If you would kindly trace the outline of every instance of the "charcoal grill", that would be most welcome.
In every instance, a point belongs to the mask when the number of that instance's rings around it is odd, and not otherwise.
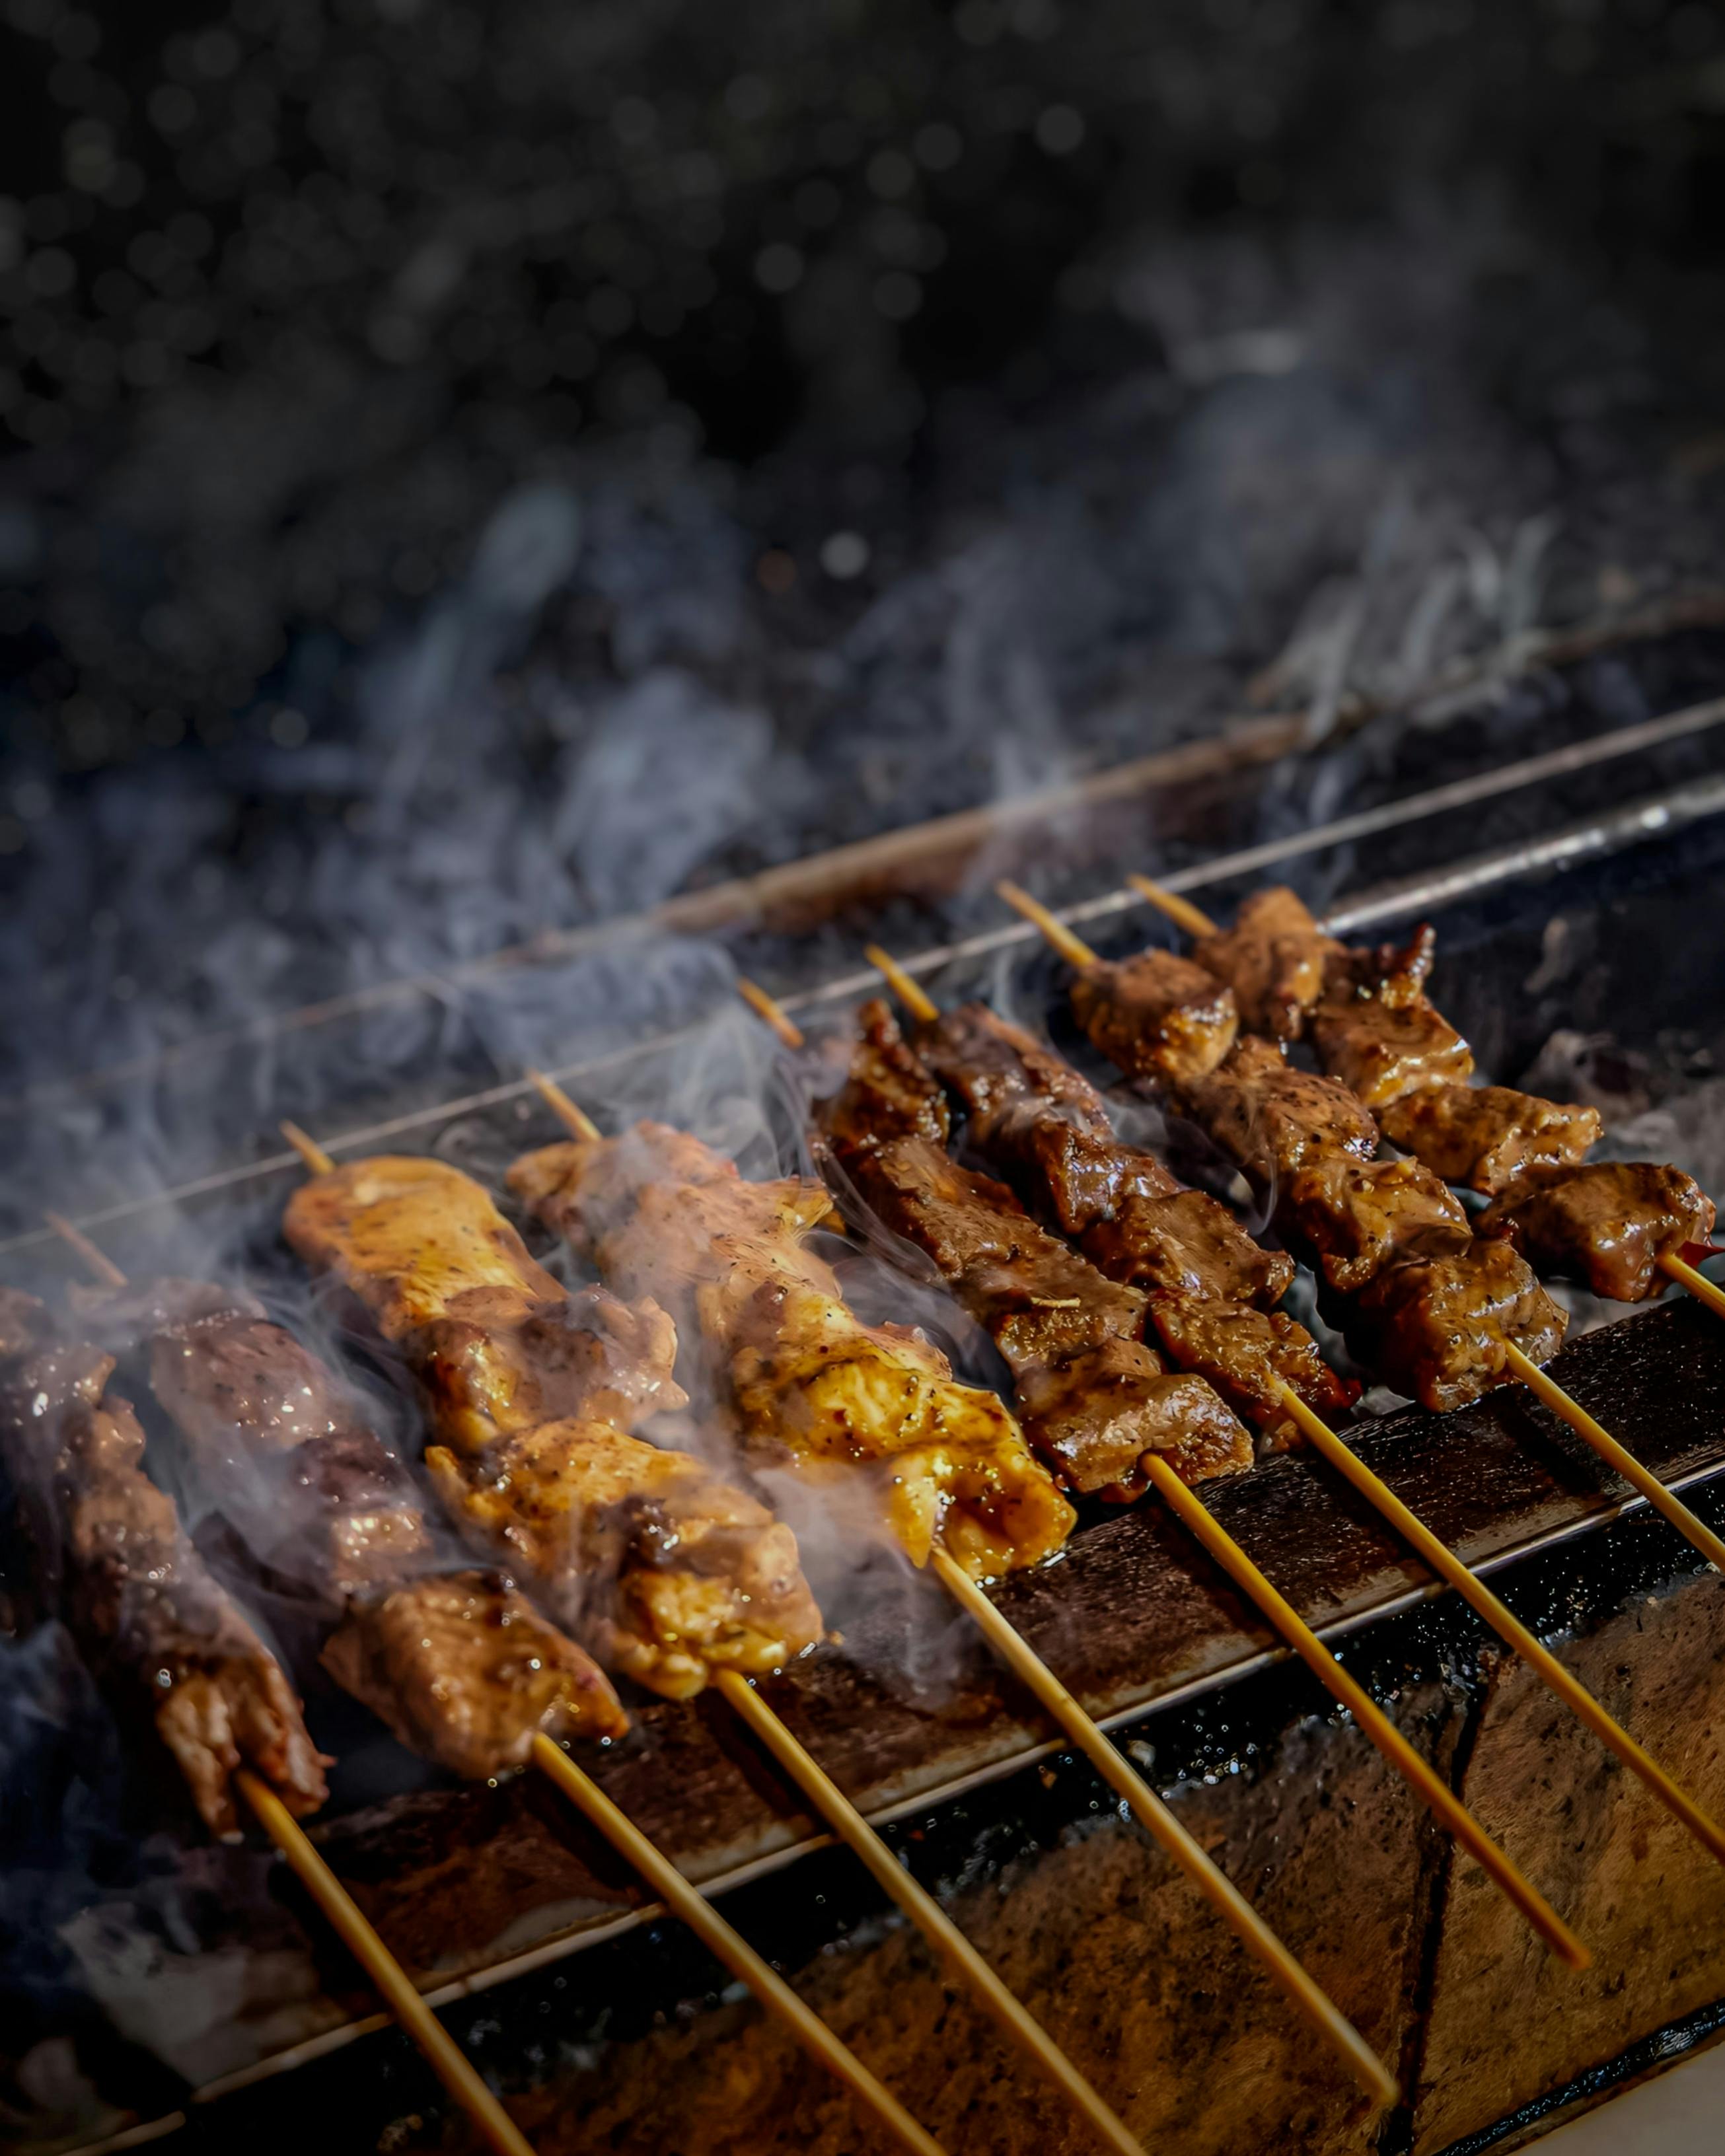
[[[1086,1766],[1060,1750],[1007,1678],[963,1652],[921,1688],[906,1675],[918,1605],[847,1622],[847,1645],[793,1667],[768,1689],[787,1719],[1153,2146],[1473,2150],[1522,2133],[1725,2023],[1725,1881],[1656,1815],[1314,1462],[1286,1455],[1214,1493],[1221,1520],[1461,1786],[1485,1822],[1589,1919],[1594,1973],[1542,1966],[1377,1759],[1157,1507],[1089,1517],[1059,1565],[1007,1583],[1000,1604],[1132,1752],[1404,2080],[1403,2111],[1373,2128],[1275,1994],[1219,1943]],[[1469,685],[1315,743],[1280,717],[999,813],[927,826],[438,979],[403,984],[7,1106],[30,1149],[0,1275],[36,1289],[66,1266],[32,1209],[47,1194],[138,1270],[212,1243],[268,1277],[292,1157],[235,1158],[278,1111],[313,1119],[332,1153],[436,1148],[485,1171],[550,1128],[525,1079],[487,1080],[482,1010],[504,976],[578,995],[656,937],[701,938],[694,1006],[625,1040],[573,1010],[557,1073],[595,1111],[617,1116],[673,1101],[695,1052],[757,1106],[756,1145],[793,1143],[759,1035],[729,995],[732,963],[767,980],[811,1029],[873,987],[857,953],[875,934],[949,996],[987,991],[1059,1027],[1059,969],[985,897],[995,873],[1030,874],[1106,953],[1142,941],[1145,919],[1121,875],[1140,866],[1220,907],[1273,867],[1351,932],[1423,916],[1439,928],[1441,998],[1495,1076],[1521,1076],[1560,1029],[1629,1050],[1642,1092],[1681,1119],[1720,1188],[1725,1128],[1707,1075],[1725,1052],[1722,958],[1707,923],[1725,834],[1725,633],[1702,622],[1553,653],[1538,671]],[[343,1770],[319,1838],[326,1856],[506,2091],[541,2149],[860,2148],[855,2115],[534,1787],[446,1788],[326,1701]],[[171,1943],[134,1916],[153,1882],[136,1878],[70,1926],[89,2002],[74,2019],[85,2084],[58,2146],[343,2128],[405,2148],[444,2145],[436,2089],[259,1854],[156,1845],[182,1927]],[[954,2148],[1081,2148],[1081,2130],[1024,2076],[735,1731],[706,1706],[650,1703],[598,1778]],[[1387,1414],[1360,1440],[1368,1460],[1541,1630],[1573,1634],[1568,1659],[1614,1710],[1717,1807],[1725,1584],[1524,1397],[1499,1394],[1453,1415]],[[1712,1524],[1725,1517],[1725,1326],[1677,1303],[1574,1337],[1554,1373]],[[436,1043],[418,1068],[342,1101],[319,1089],[382,1024]],[[170,1187],[114,1190],[105,1165],[144,1102],[162,1105]]]

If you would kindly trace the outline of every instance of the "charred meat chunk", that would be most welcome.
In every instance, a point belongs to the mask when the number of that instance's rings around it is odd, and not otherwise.
[[[761,1505],[688,1454],[656,1447],[603,1423],[562,1420],[510,1435],[476,1460],[433,1446],[426,1465],[449,1510],[478,1548],[527,1584],[557,1620],[592,1640],[603,1661],[665,1697],[688,1697],[701,1690],[715,1667],[759,1674],[792,1660],[820,1636],[820,1616],[802,1575],[793,1532]]]
[[[1535,1363],[1544,1363],[1561,1343],[1567,1321],[1522,1258],[1505,1241],[1476,1240],[1463,1249],[1392,1265],[1378,1275],[1353,1306],[1358,1332],[1386,1382],[1433,1410],[1448,1410],[1471,1401],[1509,1376],[1505,1342],[1512,1343]]]
[[[921,1137],[943,1147],[950,1134],[950,1113],[943,1087],[906,1042],[886,1002],[873,998],[859,1012],[860,1036],[851,1052],[845,1081],[837,1092],[818,1103],[819,1126],[825,1140],[842,1163],[895,1137]]]
[[[1423,1088],[1454,1086],[1466,1080],[1474,1065],[1468,1045],[1422,993],[1398,1004],[1368,996],[1322,1004],[1311,1015],[1308,1030],[1327,1073],[1339,1080],[1370,1107],[1378,1109]]]
[[[1229,1404],[1260,1425],[1275,1442],[1296,1435],[1281,1389],[1285,1385],[1319,1413],[1326,1415],[1351,1406],[1358,1392],[1326,1366],[1310,1333],[1286,1315],[1217,1300],[1168,1296],[1151,1298],[1150,1318],[1170,1356],[1183,1369],[1203,1375]]]
[[[1276,1043],[1260,1037],[1242,1037],[1225,1061],[1211,1075],[1184,1091],[1180,1105],[1249,1178],[1261,1187],[1273,1186],[1290,1177],[1314,1151],[1342,1150],[1369,1160],[1377,1149],[1378,1131],[1371,1114],[1347,1087],[1333,1078],[1318,1076],[1291,1066]]]
[[[143,1471],[144,1436],[128,1404],[105,1392],[113,1358],[91,1346],[39,1347],[10,1365],[0,1386],[0,1442],[26,1524],[67,1623],[98,1677],[149,1712],[211,1832],[231,1839],[239,1832],[233,1777],[243,1764],[256,1769],[297,1816],[316,1810],[326,1796],[323,1760],[305,1729],[300,1704],[280,1667],[195,1551],[172,1502]]]
[[[1466,1245],[1473,1230],[1466,1211],[1442,1182],[1416,1161],[1365,1162],[1348,1153],[1317,1153],[1296,1172],[1282,1194],[1281,1219],[1315,1255],[1329,1285],[1341,1292],[1356,1293],[1387,1265],[1415,1255],[1439,1254]]]
[[[1074,981],[1070,996],[1075,1016],[1092,1043],[1127,1075],[1164,1087],[1185,1087],[1207,1076],[1227,1055],[1239,1031],[1240,1018],[1233,990],[1203,966],[1170,952],[1149,948],[1122,963],[1099,962],[1081,970]]]
[[[1707,1242],[1715,1222],[1715,1206],[1690,1176],[1671,1166],[1613,1161],[1579,1167],[1516,1184],[1499,1196],[1475,1224],[1480,1236],[1504,1238],[1538,1270],[1584,1279],[1594,1294],[1614,1301],[1636,1301],[1657,1295],[1669,1282],[1661,1261],[1681,1254],[1685,1244]]]
[[[1136,1496],[1146,1486],[1142,1460],[1152,1451],[1163,1455],[1188,1484],[1249,1469],[1255,1455],[1250,1435],[1217,1392],[1201,1376],[1168,1372],[1159,1357],[1138,1341],[1112,1337],[1060,1362],[1031,1365],[1019,1380],[1019,1400],[1026,1434],[1074,1489],[1122,1501]]]
[[[1284,1252],[1265,1249],[1250,1236],[1227,1208],[1204,1192],[1179,1189],[1167,1196],[1131,1195],[1113,1217],[1091,1228],[1081,1240],[1084,1254],[1106,1276],[1150,1291],[1223,1299],[1270,1309],[1281,1301],[1295,1277],[1295,1261]]]
[[[1420,1089],[1389,1105],[1381,1117],[1384,1135],[1395,1146],[1413,1155],[1444,1180],[1492,1195],[1530,1176],[1579,1165],[1604,1131],[1601,1117],[1594,1108],[1555,1103],[1506,1087],[1451,1086]]]
[[[1327,965],[1342,947],[1322,932],[1299,896],[1286,886],[1271,886],[1252,894],[1240,906],[1232,927],[1200,938],[1194,947],[1194,959],[1216,978],[1230,984],[1236,1000],[1242,1029],[1285,1041],[1300,1037],[1307,1014],[1322,995]]]
[[[372,1708],[401,1742],[466,1779],[487,1779],[526,1764],[534,1738],[615,1738],[626,1732],[628,1720],[603,1673],[586,1654],[542,1619],[507,1583],[475,1570],[420,1578],[353,1611],[323,1650],[323,1663],[342,1687]]]

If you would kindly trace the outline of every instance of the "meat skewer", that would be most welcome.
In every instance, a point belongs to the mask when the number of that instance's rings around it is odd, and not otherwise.
[[[1662,1272],[1724,1316],[1725,1296],[1680,1255],[1685,1243],[1704,1240],[1713,1225],[1713,1207],[1689,1178],[1675,1170],[1637,1163],[1581,1163],[1601,1131],[1598,1115],[1506,1090],[1424,1082],[1417,1066],[1402,1070],[1405,1090],[1386,1105],[1386,1130],[1394,1142],[1411,1146],[1429,1173],[1467,1170],[1473,1184],[1497,1194],[1473,1230],[1489,1250],[1495,1237],[1555,1270],[1582,1270],[1594,1291],[1609,1299],[1642,1300],[1656,1291],[1656,1273]],[[1366,1024],[1402,1009],[1420,1011],[1450,1032],[1423,993],[1433,947],[1429,931],[1418,934],[1406,952],[1353,952],[1326,937],[1291,892],[1259,895],[1290,901],[1328,951],[1329,978],[1354,990],[1325,1035],[1324,1004],[1313,1005],[1314,1040],[1326,1061],[1337,1051],[1334,1029],[1357,1013]],[[1518,1342],[1506,1341],[1507,1367],[1719,1570],[1725,1571],[1725,1542],[1548,1376]],[[1230,941],[1200,910],[1137,875],[1132,886],[1178,924],[1204,937],[1198,947],[1223,963]],[[1502,1099],[1476,1110],[1466,1106],[1490,1095]]]
[[[531,1263],[499,1216],[490,1220],[472,1200],[455,1220],[453,1242],[440,1250],[412,1240],[394,1248],[388,1220],[362,1222],[352,1244],[357,1266],[349,1286],[371,1269],[373,1306],[398,1325],[398,1337],[421,1336],[418,1342],[454,1418],[443,1425],[458,1431],[508,1417],[526,1372],[506,1337],[508,1322],[522,1318],[519,1305],[464,1304],[454,1331],[439,1330],[448,1315],[438,1291],[440,1276],[461,1281],[475,1258],[501,1262],[500,1287],[518,1286]],[[943,2156],[940,2147],[889,2091],[616,1805],[577,1761],[541,1732],[532,1740],[529,1758],[623,1856],[703,1943],[901,2143],[921,2156]],[[283,1131],[314,1177],[323,1182],[341,1173],[331,1157],[296,1125],[284,1123]],[[484,1318],[502,1316],[501,1353],[488,1355]]]
[[[1424,1562],[1489,1625],[1717,1860],[1725,1863],[1725,1831],[1686,1796],[1651,1758],[1480,1579],[1421,1522],[1297,1392],[1284,1384],[1281,1396],[1289,1414],[1324,1460],[1345,1478],[1417,1549]],[[1088,947],[1066,926],[1015,886],[1001,887],[1009,903],[1040,928],[1052,945],[1076,965],[1096,963]],[[1547,1398],[1545,1388],[1584,1417],[1586,1413],[1529,1360],[1522,1374],[1512,1347],[1505,1342],[1510,1367],[1526,1382],[1540,1379],[1540,1398]]]
[[[1373,1744],[1552,1948],[1572,1967],[1585,1968],[1592,1958],[1586,1948],[1435,1772],[1189,1487],[1209,1466],[1201,1430],[1194,1445],[1165,1444],[1146,1451],[1137,1470],[1337,1701],[1348,1708]],[[928,1137],[901,1135],[904,1103],[940,1089],[897,1034],[884,1007],[865,1006],[863,1034],[843,1088],[819,1106],[814,1125],[817,1146],[849,1173],[866,1204],[886,1204],[885,1225],[911,1235],[951,1278],[958,1238],[937,1232],[917,1235],[917,1216],[891,1204],[896,1192],[921,1178],[934,1210],[947,1169],[962,1175]],[[938,1024],[940,1012],[926,994],[881,952],[873,952],[926,1030]],[[1009,1276],[1024,1268],[1023,1249],[995,1245],[994,1265]],[[1185,1381],[1199,1397],[1196,1414],[1208,1422],[1201,1397],[1210,1390],[1200,1379]],[[940,1122],[927,1102],[922,1116],[932,1129]],[[1043,1267],[1033,1250],[1029,1265],[1033,1276]],[[1177,1426],[1183,1403],[1175,1403],[1171,1415]]]
[[[1159,1845],[1209,1899],[1380,2105],[1394,2102],[1397,2083],[1352,2026],[1081,1705],[988,1599],[968,1568],[977,1554],[973,1543],[963,1563],[937,1539],[922,1540],[915,1517],[908,1522],[910,1545],[974,1620],[992,1647],[1069,1739],[1088,1758]],[[511,1173],[511,1187],[537,1193],[536,1205],[561,1232],[583,1234],[579,1220],[558,1194],[578,1199],[584,1166],[606,1159],[597,1149],[608,1145],[585,1112],[550,1080],[529,1074],[575,1142],[529,1156]],[[741,1202],[763,1226],[777,1219],[781,1248],[779,1278],[794,1259],[783,1246],[798,1235],[797,1216],[780,1193],[777,1207],[745,1197]],[[613,1261],[644,1265],[654,1262],[652,1240],[610,1242]],[[669,1185],[660,1215],[673,1223],[690,1218],[690,1188]],[[716,1239],[699,1261],[722,1276],[732,1244]],[[736,1180],[734,1170],[707,1156],[721,1200]],[[837,1299],[819,1276],[803,1273],[804,1291]],[[723,1333],[722,1305],[708,1297],[709,1320]],[[666,1252],[661,1260],[671,1272],[687,1260],[681,1252]],[[747,1262],[747,1244],[737,1255]]]
[[[36,1490],[19,1491],[25,1502],[58,1496],[64,1510],[64,1551],[80,1631],[108,1655],[145,1656],[151,1681],[170,1679],[155,1712],[158,1728],[187,1774],[204,1817],[216,1832],[238,1838],[234,1797],[242,1798],[402,2025],[499,2156],[531,2156],[531,2146],[425,2002],[298,1824],[323,1798],[322,1766],[280,1667],[198,1558],[169,1500],[146,1477],[139,1463],[144,1440],[128,1405],[104,1390],[114,1359],[93,1348],[44,1348],[45,1313],[32,1297],[0,1294],[0,1327],[28,1421],[8,1420],[6,1450]],[[46,1490],[28,1462],[44,1436],[59,1456]]]

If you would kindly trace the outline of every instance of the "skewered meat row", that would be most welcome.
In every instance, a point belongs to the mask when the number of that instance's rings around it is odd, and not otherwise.
[[[1662,1288],[1661,1260],[1711,1235],[1714,1208],[1692,1179],[1675,1168],[1647,1163],[1582,1163],[1602,1129],[1596,1111],[1550,1102],[1505,1088],[1471,1089],[1461,1082],[1473,1068],[1471,1051],[1423,992],[1434,954],[1432,931],[1423,927],[1404,949],[1354,950],[1330,940],[1321,996],[1307,1010],[1308,1030],[1324,1067],[1369,1105],[1384,1109],[1386,1135],[1446,1180],[1467,1182],[1496,1200],[1473,1224],[1476,1235],[1505,1239],[1543,1270],[1574,1275],[1608,1299],[1640,1301]],[[1204,939],[1213,969],[1228,962],[1242,937],[1238,926],[1232,937]],[[1282,918],[1306,911],[1293,893],[1270,893]]]
[[[876,998],[860,1013],[861,1034],[844,1086],[815,1109],[820,1150],[880,1223],[929,1256],[959,1302],[991,1335],[1013,1376],[1015,1402],[1026,1437],[1069,1488],[1134,1496],[1146,1486],[1141,1462],[1147,1452],[1163,1453],[1189,1482],[1250,1466],[1251,1442],[1235,1416],[1201,1379],[1172,1374],[1142,1340],[1146,1297],[1138,1289],[1108,1281],[1083,1256],[1032,1220],[1008,1187],[952,1161],[934,1130],[944,1133],[949,1120],[939,1086],[906,1045],[886,1005]],[[903,1105],[912,1097],[920,1102],[915,1132],[905,1133]]]
[[[509,1170],[508,1184],[548,1226],[593,1260],[608,1281],[626,1295],[652,1294],[672,1307],[692,1363],[721,1394],[752,1448],[815,1478],[874,1465],[887,1522],[915,1562],[925,1562],[937,1537],[975,1578],[1037,1563],[1061,1546],[1073,1523],[1073,1512],[1028,1449],[1018,1424],[993,1394],[955,1383],[946,1359],[923,1336],[899,1326],[865,1326],[846,1307],[831,1266],[807,1245],[808,1236],[834,1216],[824,1187],[800,1178],[752,1183],[696,1138],[645,1122],[614,1138],[566,1141],[526,1155]]]
[[[284,1221],[288,1240],[313,1266],[340,1281],[418,1372],[429,1391],[436,1443],[425,1461],[444,1504],[476,1547],[501,1561],[610,1666],[667,1697],[691,1697],[718,1667],[760,1674],[792,1659],[820,1635],[820,1621],[788,1527],[690,1455],[658,1447],[634,1433],[634,1424],[687,1399],[675,1381],[675,1327],[654,1301],[628,1305],[600,1288],[571,1295],[530,1256],[518,1235],[473,1180],[435,1160],[380,1157],[314,1176],[295,1194]]]
[[[408,1468],[367,1424],[357,1402],[333,1372],[248,1296],[206,1283],[165,1278],[128,1287],[71,1290],[72,1304],[93,1335],[114,1353],[144,1352],[151,1387],[196,1469],[200,1486],[266,1574],[289,1585],[330,1631],[321,1656],[327,1671],[413,1749],[467,1779],[487,1779],[525,1764],[534,1737],[618,1737],[628,1724],[614,1691],[593,1659],[538,1614],[507,1580],[469,1568],[434,1570],[437,1545]]]
[[[172,1503],[142,1469],[145,1436],[129,1404],[106,1389],[115,1358],[92,1345],[59,1339],[43,1304],[16,1291],[0,1291],[0,1444],[24,1524],[59,1610],[97,1674],[136,1706],[147,1701],[158,1735],[178,1765],[204,1822],[217,1836],[236,1838],[239,1830],[232,1778],[243,1764],[254,1768],[296,1816],[315,1810],[326,1796],[323,1760],[305,1728],[300,1704],[279,1664],[195,1551]]]

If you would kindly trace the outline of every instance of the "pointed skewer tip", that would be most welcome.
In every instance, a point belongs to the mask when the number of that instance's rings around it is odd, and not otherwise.
[[[126,1276],[99,1247],[64,1217],[52,1209],[45,1211],[43,1218],[50,1229],[74,1251],[91,1273],[110,1286],[121,1287],[126,1286]]]
[[[748,977],[739,976],[737,985],[741,997],[768,1025],[787,1048],[798,1050],[805,1045],[805,1036],[776,999]]]
[[[871,943],[865,947],[865,957],[880,973],[913,1018],[922,1024],[932,1024],[939,1019],[938,1007],[906,969],[879,944]]]
[[[1195,937],[1218,933],[1219,924],[1202,909],[1142,874],[1132,871],[1127,877],[1127,883],[1142,896],[1189,934]]]
[[[1041,932],[1050,946],[1079,971],[1100,963],[1097,953],[1065,923],[1011,879],[1001,879],[995,886],[998,896]]]
[[[321,1174],[332,1173],[336,1164],[331,1156],[296,1123],[289,1119],[284,1119],[278,1124],[281,1133],[311,1173]]]
[[[557,1081],[536,1068],[529,1065],[525,1075],[572,1136],[585,1142],[597,1141],[602,1135],[597,1125]]]

